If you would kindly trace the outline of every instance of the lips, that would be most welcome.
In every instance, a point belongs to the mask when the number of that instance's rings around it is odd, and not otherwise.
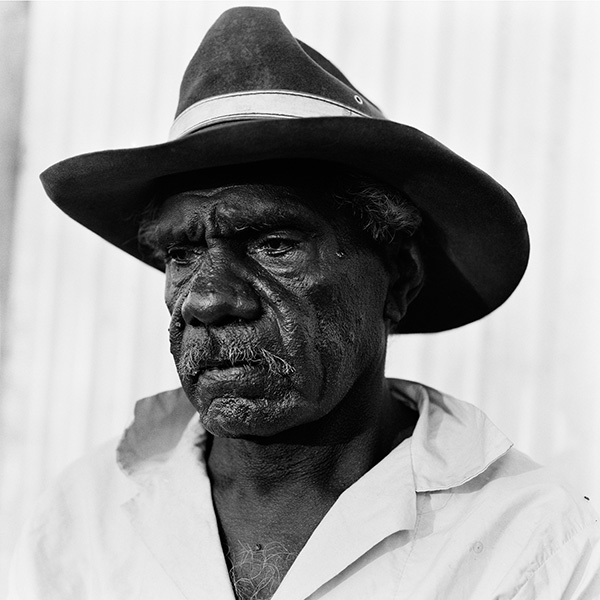
[[[250,366],[250,362],[246,361],[208,361],[200,366],[198,370],[198,374],[202,374],[208,371],[216,371],[229,369],[234,368],[239,368],[247,366]]]
[[[236,378],[250,373],[262,368],[262,365],[257,362],[247,361],[210,361],[199,366],[199,367],[192,379],[195,383],[202,379],[220,379],[224,378],[228,379],[234,377]]]

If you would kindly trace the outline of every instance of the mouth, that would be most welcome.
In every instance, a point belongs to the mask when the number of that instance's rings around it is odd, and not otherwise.
[[[219,360],[213,361],[208,361],[204,363],[200,366],[199,371],[202,372],[212,370],[228,369],[229,368],[245,366],[250,364],[249,361],[241,361]]]
[[[235,372],[242,372],[252,367],[259,367],[258,363],[249,361],[232,361],[226,360],[220,361],[208,361],[204,363],[199,367],[195,377],[197,381],[201,376],[211,374],[218,374],[226,372],[232,374]]]

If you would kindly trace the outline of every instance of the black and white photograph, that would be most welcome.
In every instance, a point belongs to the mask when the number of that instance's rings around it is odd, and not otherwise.
[[[77,1],[0,1],[0,599],[27,600],[599,600],[600,584],[600,1],[341,0]]]

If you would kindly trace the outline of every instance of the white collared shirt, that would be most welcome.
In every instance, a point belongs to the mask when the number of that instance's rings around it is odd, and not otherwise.
[[[313,533],[284,578],[272,600],[392,600],[485,600],[574,599],[597,600],[600,596],[600,528],[597,516],[583,497],[572,492],[521,452],[476,408],[416,383],[391,380],[392,396],[420,411],[415,432],[341,495]],[[13,563],[10,600],[234,600],[218,532],[204,454],[206,434],[181,389],[138,401],[134,422],[118,444],[116,465],[114,442],[74,464],[47,493],[23,535]]]

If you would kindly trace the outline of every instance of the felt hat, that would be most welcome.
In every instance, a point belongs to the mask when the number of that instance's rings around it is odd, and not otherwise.
[[[138,223],[161,180],[173,175],[280,159],[332,162],[366,173],[401,190],[422,212],[428,249],[426,283],[398,327],[398,332],[430,332],[455,328],[487,315],[507,299],[522,277],[528,260],[529,244],[526,223],[512,196],[489,176],[422,131],[386,119],[378,108],[351,84],[339,70],[312,48],[293,37],[274,9],[249,7],[227,10],[209,30],[184,74],[176,115],[168,142],[152,146],[104,151],[76,156],[53,165],[40,175],[47,194],[69,216],[128,253],[150,264],[137,243]]]

